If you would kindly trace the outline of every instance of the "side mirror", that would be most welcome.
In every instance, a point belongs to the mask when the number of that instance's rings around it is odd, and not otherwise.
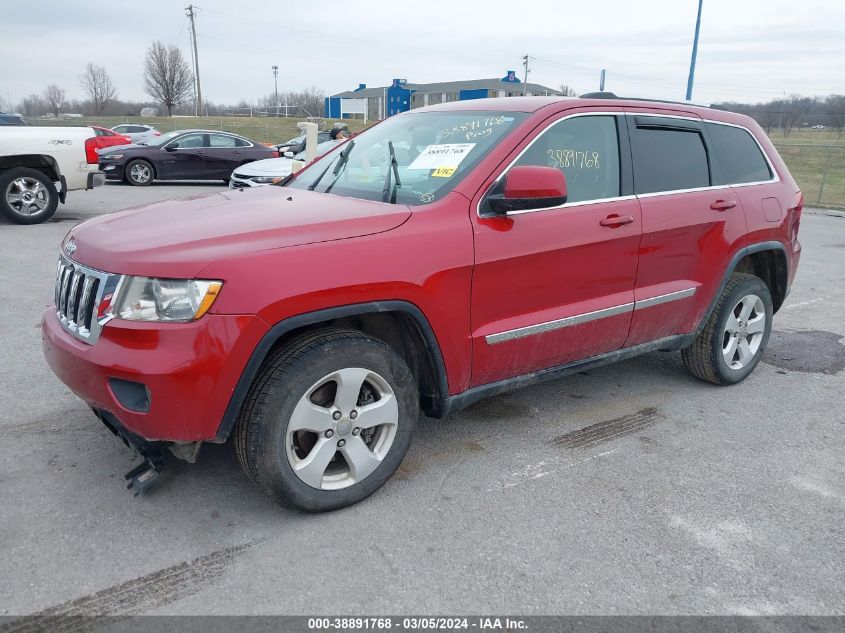
[[[295,156],[294,152],[290,151],[285,151],[283,155],[283,156],[287,158],[291,158]]]
[[[172,151],[178,148],[179,146],[178,142],[173,142],[175,143],[170,144],[164,148],[167,151]]]
[[[487,196],[486,201],[494,215],[505,215],[511,212],[560,206],[566,202],[567,196],[567,188],[565,176],[560,169],[543,166],[518,166],[512,168],[505,176],[504,182],[496,188],[504,193],[492,193]]]

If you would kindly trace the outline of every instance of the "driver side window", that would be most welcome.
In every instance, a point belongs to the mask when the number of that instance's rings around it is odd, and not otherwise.
[[[563,170],[566,178],[568,194],[566,202],[571,203],[616,197],[620,195],[620,173],[618,137],[616,116],[575,116],[560,121],[538,136],[514,165],[548,166]]]
[[[204,144],[203,134],[189,134],[174,140],[178,143],[178,149],[201,148],[205,145]]]

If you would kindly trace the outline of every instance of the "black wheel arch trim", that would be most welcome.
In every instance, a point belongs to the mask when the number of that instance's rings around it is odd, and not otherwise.
[[[410,316],[418,327],[432,356],[439,393],[425,401],[424,406],[430,416],[438,418],[443,417],[448,413],[449,403],[448,385],[445,366],[439,344],[430,323],[423,313],[416,305],[404,300],[387,300],[372,302],[343,305],[293,316],[276,323],[264,335],[254,349],[233,392],[217,430],[214,442],[224,442],[231,433],[250,388],[262,365],[273,346],[286,334],[302,327],[341,318],[371,313],[399,312]]]
[[[734,255],[726,270],[718,289],[713,295],[708,306],[695,331],[696,334],[700,333],[704,328],[713,310],[718,299],[727,284],[730,277],[735,271],[740,261],[747,256],[754,253],[765,251],[780,251],[783,255],[787,263],[787,276],[789,263],[788,253],[786,247],[782,242],[776,241],[767,241],[752,244],[739,249]],[[787,284],[786,293],[788,294],[789,288]]]

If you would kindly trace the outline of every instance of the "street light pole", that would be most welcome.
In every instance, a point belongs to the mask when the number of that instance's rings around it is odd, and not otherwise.
[[[692,93],[694,78],[699,37],[703,0],[699,0],[693,47],[692,51],[690,68],[686,94],[686,100],[689,101],[692,99]]]
[[[273,64],[272,68],[274,76],[275,94],[276,115],[279,116],[279,110],[278,112],[279,107],[278,86],[278,66]]]

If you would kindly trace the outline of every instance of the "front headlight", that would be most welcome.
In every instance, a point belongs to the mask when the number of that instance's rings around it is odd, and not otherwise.
[[[105,160],[117,160],[123,158],[123,154],[106,154],[100,156],[100,159]]]
[[[140,321],[154,321],[187,322],[198,319],[209,310],[223,285],[221,281],[201,280],[177,280],[127,276],[122,281],[119,291],[110,311],[114,317],[127,320]]]
[[[253,177],[249,179],[258,184],[274,184],[279,182],[285,178],[282,177]]]

